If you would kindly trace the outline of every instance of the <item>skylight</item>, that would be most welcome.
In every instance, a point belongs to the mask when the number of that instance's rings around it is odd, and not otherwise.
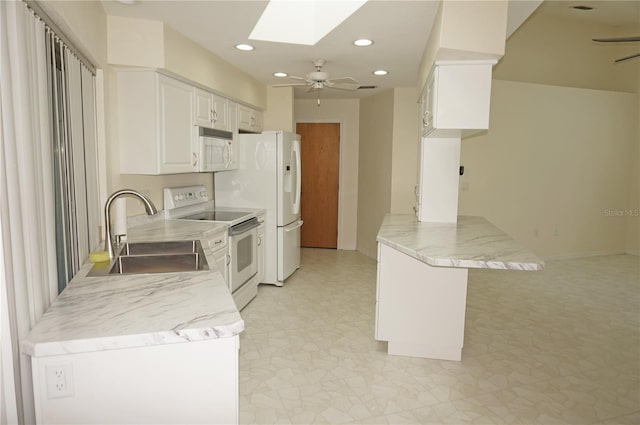
[[[248,38],[255,40],[307,45],[314,45],[362,6],[368,0],[342,0],[338,1],[318,0],[271,0]]]

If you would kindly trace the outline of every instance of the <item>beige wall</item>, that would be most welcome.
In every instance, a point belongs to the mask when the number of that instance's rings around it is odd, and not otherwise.
[[[626,232],[627,236],[626,245],[626,252],[631,254],[640,255],[640,91],[637,95],[638,115],[637,121],[638,125],[638,133],[637,138],[631,159],[632,163],[631,168],[630,190],[628,207],[629,211],[627,217],[627,227]],[[640,73],[638,77],[640,81]]]
[[[551,85],[631,92],[637,92],[639,65],[637,59],[615,64],[614,59],[638,52],[638,47],[633,43],[601,44],[593,42],[591,38],[599,35],[604,36],[627,35],[636,33],[637,29],[627,29],[542,14],[544,4],[508,39],[504,58],[495,66],[493,76],[497,79],[527,82]]]
[[[406,87],[404,88],[397,88],[393,90],[393,131],[392,154],[391,197],[390,213],[414,213],[413,207],[417,204],[414,189],[417,182],[418,155],[418,146],[420,138],[420,121],[419,108],[416,99],[416,87]]]
[[[293,87],[273,87],[269,86],[267,89],[267,108],[264,112],[263,121],[264,130],[279,130],[295,132],[294,115],[294,94]]]
[[[295,122],[339,122],[341,126],[340,157],[340,174],[338,249],[356,250],[356,244],[358,216],[358,184],[360,125],[360,101],[356,99],[323,99],[319,108],[316,101],[311,99],[297,99],[294,104]]]
[[[104,135],[106,148],[107,192],[127,187],[148,192],[158,207],[163,205],[162,191],[163,187],[197,184],[204,184],[210,192],[213,184],[211,174],[188,174],[157,176],[122,175],[119,171],[119,144],[117,138],[117,97],[115,72],[113,66],[141,66],[163,68],[240,101],[263,109],[267,106],[266,87],[246,74],[205,50],[200,46],[160,22],[107,16],[99,2],[59,1],[45,1],[42,6],[65,32],[66,36],[79,46],[85,55],[104,71],[104,93],[98,93],[99,98],[103,94],[105,103],[103,120],[105,124]],[[143,214],[143,207],[136,200],[127,200],[127,215]]]
[[[107,16],[108,56],[109,64],[114,65],[135,66],[155,68],[163,68],[165,64],[164,32],[165,26],[163,22],[122,17],[118,16]]]
[[[460,59],[498,59],[504,54],[505,48],[508,4],[508,0],[463,0],[461,1],[445,1],[441,3],[422,57],[418,72],[417,86],[419,90],[423,87],[435,60]]]
[[[625,252],[627,218],[611,215],[628,209],[632,172],[633,151],[638,142],[638,102],[635,94],[592,90],[493,80],[490,130],[485,134],[463,140],[461,161],[465,168],[459,199],[460,214],[484,216],[525,246],[544,257],[560,257]]]
[[[63,1],[40,0],[38,2],[46,12],[60,28],[68,39],[97,67],[104,67],[107,63],[106,15],[100,2],[94,1]]]
[[[365,98],[360,101],[360,133],[358,183],[357,245],[356,250],[372,258],[376,258],[377,252],[376,237],[384,215],[390,211],[391,203],[392,155],[394,100],[394,90],[389,90],[382,93]]]
[[[108,56],[110,64],[120,66],[138,66],[162,68],[239,101],[264,109],[267,105],[266,87],[251,77],[206,50],[197,44],[161,22],[108,16]],[[201,184],[205,185],[208,191],[212,193],[212,175],[208,173],[197,173],[156,176],[124,175],[119,173],[119,151],[121,147],[115,137],[117,133],[117,100],[115,72],[113,68],[109,68],[106,73],[107,120],[108,192],[124,187],[129,187],[147,192],[158,207],[163,205],[163,187]],[[135,215],[144,213],[142,205],[135,200],[127,200],[127,215]]]
[[[165,25],[164,37],[165,49],[165,65],[166,69],[241,102],[249,104],[263,110],[267,108],[266,99],[266,86],[234,66],[214,55],[196,43]]]

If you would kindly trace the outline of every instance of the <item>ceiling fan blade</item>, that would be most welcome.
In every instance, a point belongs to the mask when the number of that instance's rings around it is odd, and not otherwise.
[[[639,42],[640,40],[640,36],[630,36],[628,37],[618,37],[598,38],[594,38],[591,40],[598,42]]]
[[[327,88],[348,91],[353,91],[358,90],[359,86],[358,85],[348,84],[333,84],[331,85],[327,85]]]
[[[305,91],[305,93],[307,93],[321,90],[321,89],[316,87],[312,85],[308,87]]]
[[[613,62],[620,62],[624,61],[638,57],[640,57],[640,53],[635,53],[637,54],[634,54],[617,59]]]
[[[306,86],[309,84],[303,83],[292,83],[290,84],[283,84],[273,85],[270,87],[289,87],[302,86]]]
[[[307,78],[292,75],[288,75],[286,78],[296,79],[298,80],[302,80],[308,82],[310,81],[306,79]]]
[[[357,81],[351,77],[339,77],[337,78],[332,78],[328,80],[330,82],[335,84],[339,84],[341,83],[359,85],[358,81]]]

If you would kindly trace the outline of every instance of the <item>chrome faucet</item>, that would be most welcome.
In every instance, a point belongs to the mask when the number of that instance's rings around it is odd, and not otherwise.
[[[122,189],[113,193],[107,200],[105,206],[105,249],[108,253],[110,258],[114,258],[114,242],[111,233],[111,222],[110,211],[111,203],[116,199],[122,196],[130,196],[139,198],[143,202],[147,215],[154,215],[157,213],[157,209],[151,200],[146,196],[132,189]]]

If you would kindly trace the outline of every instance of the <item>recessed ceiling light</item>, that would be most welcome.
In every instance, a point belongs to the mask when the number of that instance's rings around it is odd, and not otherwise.
[[[383,76],[388,74],[388,71],[380,69],[373,72],[373,74],[379,76]]]
[[[288,76],[288,74],[283,72],[275,72],[273,75],[276,77],[283,78]]]
[[[238,44],[234,47],[237,49],[243,51],[250,51],[254,50],[254,47],[252,45],[246,44]]]
[[[577,6],[573,6],[572,8],[578,10],[584,11],[593,10],[594,8],[590,6],[578,5]]]
[[[126,5],[135,5],[139,3],[139,0],[115,0],[119,3]]]
[[[360,47],[364,47],[369,46],[373,44],[373,41],[368,39],[358,39],[353,42],[354,45]]]

